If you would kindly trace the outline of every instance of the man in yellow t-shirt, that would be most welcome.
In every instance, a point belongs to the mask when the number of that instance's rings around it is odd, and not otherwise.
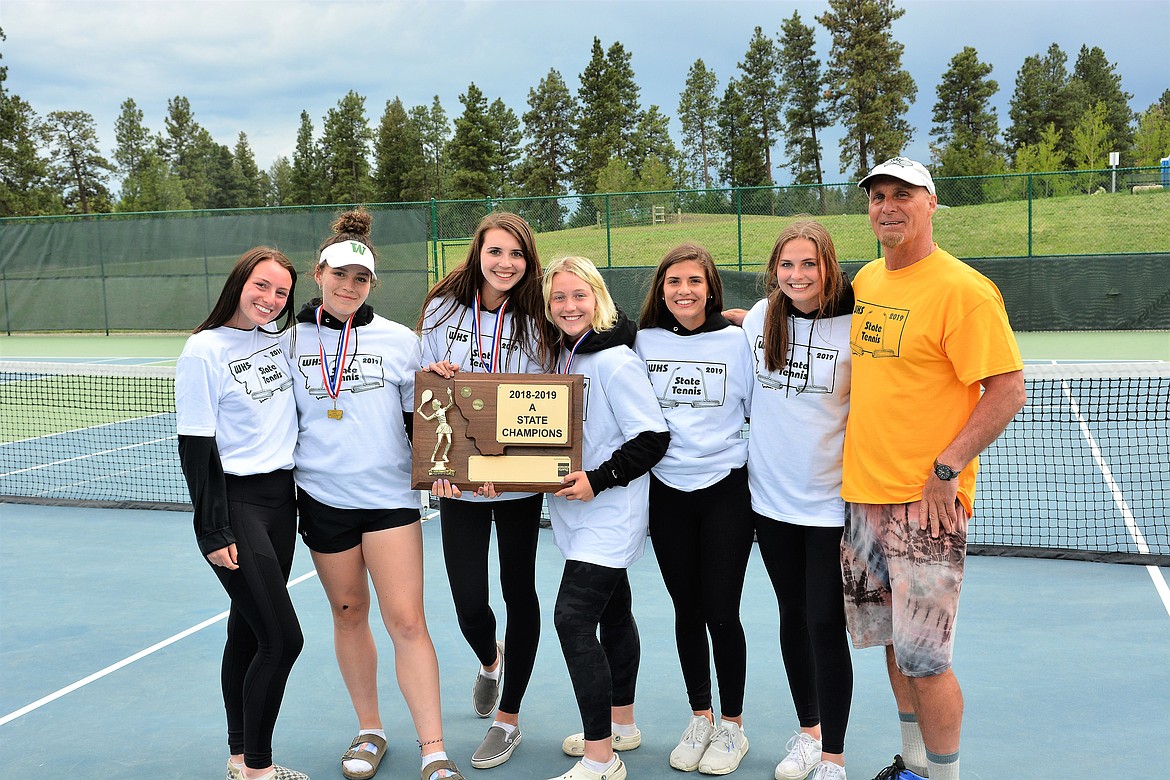
[[[899,711],[906,768],[935,780],[957,780],[963,698],[951,666],[954,627],[965,558],[967,521],[973,512],[977,455],[1001,433],[1025,402],[1022,362],[999,291],[992,282],[933,243],[932,218],[938,203],[931,174],[918,162],[897,156],[878,165],[858,184],[867,192],[870,222],[884,254],[861,269],[853,283],[856,300],[851,330],[852,368],[851,406],[845,438],[842,496],[849,504],[842,559],[848,625],[855,647],[885,646],[890,682]]]

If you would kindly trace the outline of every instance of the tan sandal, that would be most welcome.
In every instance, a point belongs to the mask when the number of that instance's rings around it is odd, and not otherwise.
[[[365,733],[355,737],[349,748],[343,755],[341,759],[341,766],[344,777],[350,780],[368,780],[377,773],[381,760],[386,755],[387,743],[386,739],[375,734]],[[344,762],[353,759],[366,761],[372,766],[368,771],[358,772],[347,769]],[[365,743],[369,743],[377,748],[377,753],[364,749],[357,749]]]
[[[445,769],[452,773],[447,776],[447,780],[466,780],[454,763],[448,759],[444,759],[431,762],[421,769],[421,780],[433,780],[433,776],[439,771]]]

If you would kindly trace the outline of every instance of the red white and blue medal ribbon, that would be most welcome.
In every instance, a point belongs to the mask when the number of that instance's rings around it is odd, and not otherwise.
[[[343,381],[343,366],[348,350],[348,346],[353,327],[353,314],[348,318],[338,335],[337,349],[333,370],[329,369],[321,335],[322,306],[318,306],[315,313],[319,345],[319,353],[321,369],[325,391],[334,402],[333,407],[328,416],[332,419],[340,419],[342,411],[337,409],[336,403]]]
[[[481,304],[479,291],[475,298],[475,315],[473,321],[473,327],[474,349],[478,351],[487,373],[495,372],[500,364],[499,359],[502,349],[504,315],[508,301],[507,297],[502,301],[496,313],[496,320],[491,342],[490,357],[485,358],[482,348],[480,325]]]
[[[566,375],[570,373],[572,364],[578,349],[588,336],[593,333],[593,329],[589,327],[574,344],[570,350],[564,368],[560,373]]]

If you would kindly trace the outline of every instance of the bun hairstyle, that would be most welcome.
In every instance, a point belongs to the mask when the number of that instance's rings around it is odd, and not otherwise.
[[[321,243],[317,252],[318,257],[310,272],[315,275],[323,262],[319,255],[329,246],[346,241],[355,241],[364,245],[369,251],[372,258],[377,259],[377,253],[370,239],[373,217],[369,212],[361,208],[341,213],[331,224],[332,235]],[[378,283],[376,276],[371,279],[371,286],[376,287]]]

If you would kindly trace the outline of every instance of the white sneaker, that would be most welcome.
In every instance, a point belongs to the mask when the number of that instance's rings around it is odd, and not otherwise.
[[[789,754],[776,766],[774,777],[778,780],[803,780],[821,763],[822,743],[807,733],[798,731],[788,742],[786,748]]]
[[[585,740],[583,732],[578,732],[567,737],[563,740],[562,749],[565,754],[574,757],[583,757],[585,750]],[[641,733],[636,728],[634,736],[624,736],[614,733],[611,737],[612,746],[615,751],[626,751],[635,749],[641,745]]]
[[[808,776],[808,780],[847,780],[844,767],[827,761],[821,761]]]
[[[709,745],[715,728],[712,722],[702,715],[695,715],[691,719],[678,744],[671,752],[669,760],[670,766],[679,770],[689,772],[698,769],[704,753]]]
[[[728,774],[736,769],[749,747],[747,737],[738,725],[730,721],[721,721],[719,727],[715,729],[707,749],[704,753],[698,771],[703,774],[718,775]]]
[[[605,773],[598,773],[588,769],[579,761],[566,773],[550,780],[626,780],[627,776],[626,768],[621,759],[615,756],[615,760],[610,768]]]

